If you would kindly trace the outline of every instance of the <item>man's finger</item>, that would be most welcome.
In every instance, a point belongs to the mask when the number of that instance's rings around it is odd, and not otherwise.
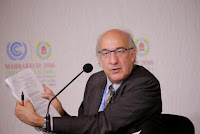
[[[21,104],[17,99],[16,104],[17,105],[21,105]]]
[[[50,100],[50,99],[54,97],[52,96],[51,95],[46,93],[43,93],[39,95],[42,97],[42,98]]]
[[[45,93],[53,94],[53,93],[49,88],[44,85],[43,86]]]
[[[27,105],[28,105],[32,104],[30,100],[28,99],[25,100],[26,104]]]
[[[17,100],[16,103],[16,108],[20,106],[21,106],[21,102]]]

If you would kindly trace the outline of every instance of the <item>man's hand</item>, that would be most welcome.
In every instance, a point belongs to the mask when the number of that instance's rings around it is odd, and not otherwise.
[[[37,115],[31,102],[29,102],[31,101],[27,99],[25,103],[26,104],[25,106],[21,106],[20,102],[18,101],[16,102],[15,113],[16,117],[25,123],[32,126],[37,127],[42,127],[44,122],[44,117],[42,117],[38,115]]]
[[[61,103],[60,102],[56,97],[51,103],[53,106],[58,112],[62,117],[64,114],[64,110]],[[48,99],[49,101],[55,96],[53,92],[51,91],[52,90],[47,87],[43,85],[45,93],[41,94],[41,97],[45,99]]]

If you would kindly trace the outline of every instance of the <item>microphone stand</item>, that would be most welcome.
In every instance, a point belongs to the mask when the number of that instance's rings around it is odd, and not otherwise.
[[[46,117],[46,130],[47,132],[51,132],[50,119],[49,108],[51,103],[63,90],[67,87],[80,75],[85,71],[83,71],[80,73],[72,80],[59,92],[51,99],[48,105]]]

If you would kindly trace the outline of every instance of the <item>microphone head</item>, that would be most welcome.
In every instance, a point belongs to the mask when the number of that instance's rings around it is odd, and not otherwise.
[[[91,72],[93,70],[93,66],[90,64],[88,63],[83,66],[83,71],[87,73]]]

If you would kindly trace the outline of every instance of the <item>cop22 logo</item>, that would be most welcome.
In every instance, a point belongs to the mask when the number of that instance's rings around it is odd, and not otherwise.
[[[24,42],[20,43],[21,42],[15,42],[11,44],[11,42],[9,42],[7,46],[7,53],[10,59],[15,60],[21,60],[26,56],[27,52],[27,47],[25,43]]]
[[[48,42],[42,41],[38,43],[37,46],[36,50],[37,54],[37,56],[41,59],[48,59],[51,55],[51,46]]]
[[[140,56],[146,56],[149,52],[150,48],[149,41],[147,39],[143,38],[138,38],[138,40],[137,38],[135,42],[137,49],[137,55]]]

